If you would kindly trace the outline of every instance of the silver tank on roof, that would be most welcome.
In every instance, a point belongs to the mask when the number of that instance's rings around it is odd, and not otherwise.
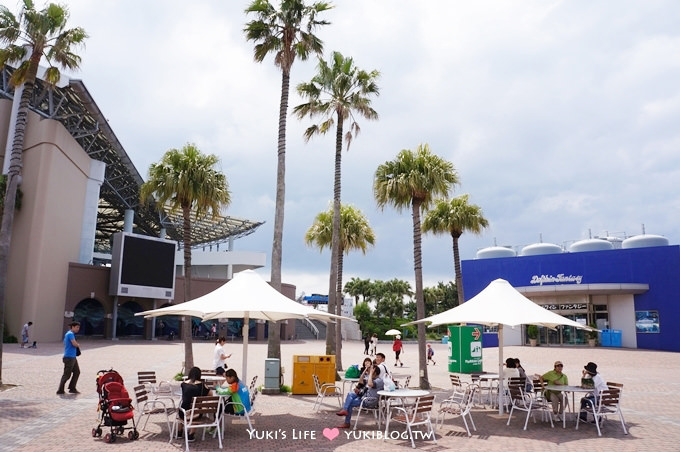
[[[669,240],[665,237],[658,235],[646,234],[642,234],[625,239],[622,244],[622,249],[639,248],[647,247],[664,246],[669,246]]]
[[[536,255],[555,254],[559,254],[563,252],[563,249],[558,245],[550,243],[536,243],[534,244],[528,245],[523,248],[520,253],[520,256],[531,256]]]
[[[505,247],[499,246],[493,246],[478,250],[476,254],[477,259],[497,258],[508,257],[515,257],[516,253],[513,249]]]
[[[610,242],[606,240],[602,239],[594,238],[596,239],[588,239],[575,242],[571,244],[569,248],[570,252],[581,252],[590,251],[609,250],[614,249],[614,245]]]

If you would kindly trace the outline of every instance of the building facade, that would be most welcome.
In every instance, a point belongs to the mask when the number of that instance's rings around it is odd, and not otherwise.
[[[680,286],[680,246],[674,245],[559,253],[487,258],[462,261],[464,291],[468,299],[480,292],[494,279],[503,278],[519,291],[536,303],[559,314],[585,325],[595,325],[619,338],[622,347],[672,351],[680,351]],[[551,345],[578,345],[587,343],[585,332],[569,327],[561,327],[556,330],[541,328],[539,343]],[[523,328],[519,333],[507,335],[506,345],[527,343],[526,332]]]

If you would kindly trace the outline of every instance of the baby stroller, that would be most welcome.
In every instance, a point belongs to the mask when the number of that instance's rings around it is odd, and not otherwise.
[[[97,391],[99,395],[98,414],[98,426],[92,429],[92,437],[102,437],[102,425],[110,428],[110,433],[104,434],[104,440],[108,443],[115,442],[117,436],[122,436],[125,430],[129,430],[127,437],[131,440],[135,440],[140,437],[135,425],[132,401],[127,390],[123,384],[123,380],[119,373],[112,369],[108,370],[100,370],[97,374]],[[128,420],[132,420],[132,427],[125,427]]]

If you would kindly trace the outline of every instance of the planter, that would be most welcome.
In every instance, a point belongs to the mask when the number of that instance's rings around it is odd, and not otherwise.
[[[530,346],[535,347],[537,344],[537,339],[535,338],[530,338],[529,341]]]
[[[589,338],[588,341],[588,345],[591,347],[595,347],[596,345],[597,340],[593,338]]]

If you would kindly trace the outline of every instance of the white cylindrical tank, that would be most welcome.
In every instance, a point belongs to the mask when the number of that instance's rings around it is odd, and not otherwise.
[[[477,259],[497,258],[506,257],[515,257],[516,253],[513,249],[505,247],[499,246],[493,246],[478,250],[476,254]]]
[[[621,249],[622,245],[623,239],[613,236],[609,236],[605,239],[611,243],[612,243],[614,249]]]
[[[575,242],[571,244],[569,248],[570,252],[579,252],[590,251],[609,250],[614,249],[614,245],[610,242],[603,239],[596,238],[594,239],[588,239]]]
[[[534,244],[528,245],[523,248],[520,253],[520,256],[531,256],[536,255],[555,254],[559,254],[563,252],[563,248],[558,245],[550,243],[536,243]]]
[[[657,235],[647,234],[642,234],[625,239],[622,244],[622,249],[639,248],[647,247],[664,246],[669,246],[669,240],[665,237]]]

